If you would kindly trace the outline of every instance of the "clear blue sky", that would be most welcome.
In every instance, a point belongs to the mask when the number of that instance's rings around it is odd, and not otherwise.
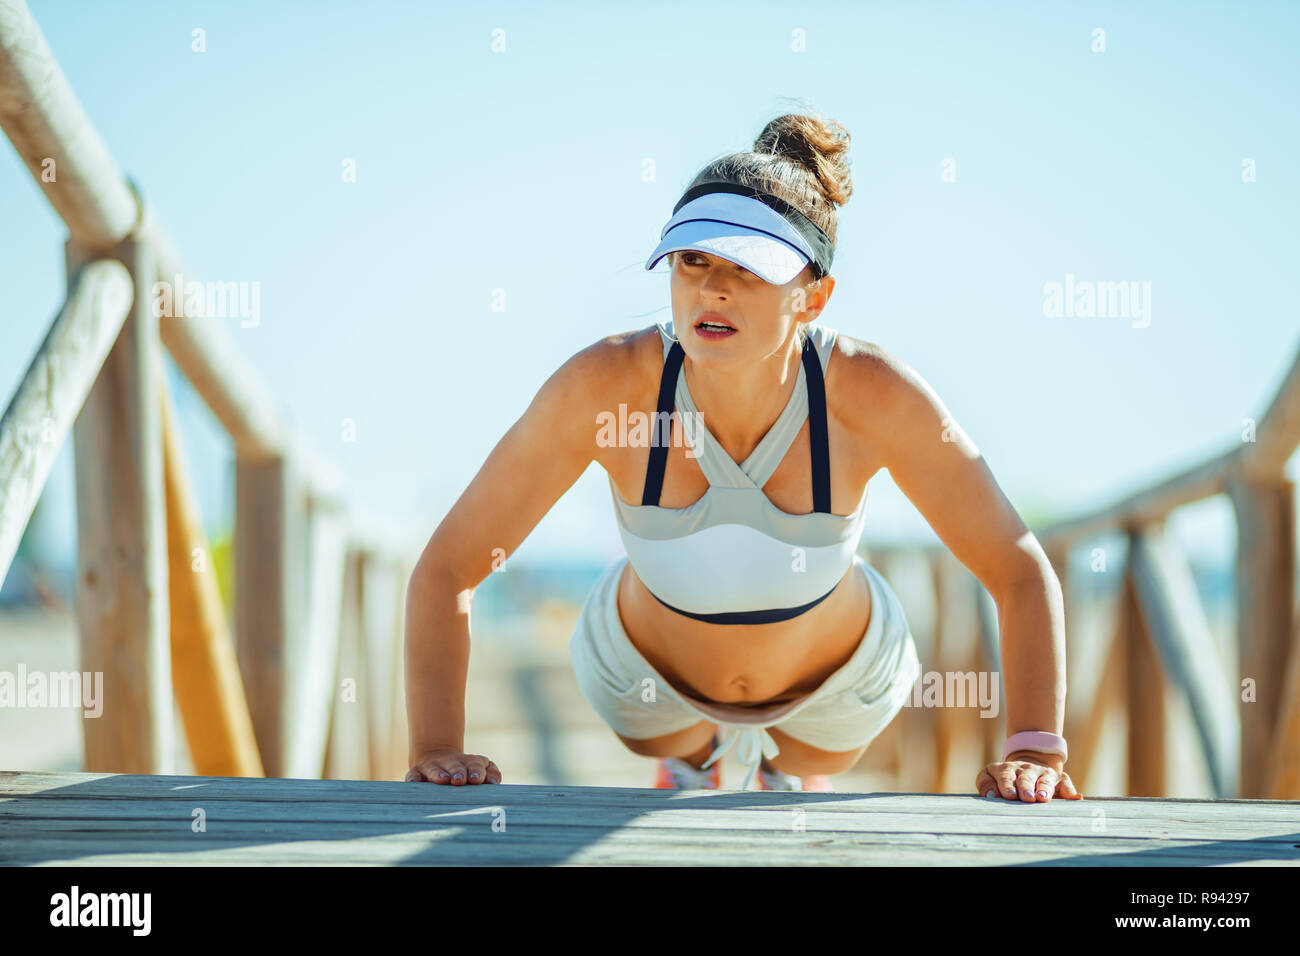
[[[551,371],[591,341],[669,317],[666,273],[641,267],[680,191],[709,158],[748,147],[767,120],[807,102],[850,129],[855,193],[841,214],[834,297],[821,321],[899,354],[939,392],[1018,508],[1067,514],[1096,505],[1226,448],[1267,404],[1300,344],[1294,293],[1300,212],[1300,73],[1295,67],[1300,12],[1287,3],[712,4],[526,4],[163,2],[81,3],[28,0],[67,76],[119,163],[141,183],[200,279],[261,283],[260,325],[223,320],[290,420],[344,468],[352,495],[367,508],[429,533]],[[10,395],[63,298],[62,224],[8,144],[0,149],[0,393]],[[605,559],[621,552],[604,473],[594,464],[517,552],[522,561],[561,555]],[[179,395],[188,454],[210,530],[228,522],[234,494],[229,446],[195,395]],[[1150,282],[1151,320],[1044,316],[1044,283],[1076,280]],[[884,472],[872,483],[865,540],[933,535]],[[51,511],[73,527],[70,455],[64,451],[49,490]],[[1203,510],[1192,544],[1224,549],[1222,503]],[[1243,158],[1255,160],[1258,181],[1242,182]],[[355,159],[357,182],[342,182],[343,159]],[[206,53],[191,51],[193,29],[205,30]],[[356,421],[356,442],[342,441],[342,420]],[[1094,28],[1104,28],[1106,52],[1092,52]],[[956,182],[941,179],[946,159],[955,160]],[[505,52],[492,51],[495,29],[504,30]],[[496,289],[504,290],[506,311],[491,310]]]

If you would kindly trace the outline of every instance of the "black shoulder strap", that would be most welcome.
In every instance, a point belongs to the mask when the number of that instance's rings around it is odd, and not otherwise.
[[[808,392],[808,407],[814,512],[831,513],[831,492],[827,420],[823,372],[817,351],[810,337],[805,337],[802,352]]]
[[[642,500],[642,505],[658,505],[660,498],[671,437],[671,414],[675,406],[675,393],[679,371],[684,359],[684,351],[679,341],[674,341],[665,360],[661,377],[656,414],[651,424],[651,445]]]

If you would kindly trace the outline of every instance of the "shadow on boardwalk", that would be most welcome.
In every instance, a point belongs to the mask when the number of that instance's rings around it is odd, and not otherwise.
[[[1292,802],[1180,800],[1129,798],[1021,804],[962,795],[750,792],[490,785],[454,787],[420,783],[0,772],[0,864],[148,865],[313,864],[376,865],[938,865],[1175,866],[1256,863],[1300,865],[1300,806]]]

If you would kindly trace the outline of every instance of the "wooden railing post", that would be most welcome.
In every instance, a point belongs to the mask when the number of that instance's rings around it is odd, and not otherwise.
[[[286,688],[288,699],[286,711],[292,730],[291,762],[287,769],[290,776],[318,778],[324,773],[330,722],[337,703],[336,687],[338,674],[347,542],[346,521],[338,501],[310,496],[307,510],[307,554],[304,559],[307,584],[302,612],[303,627],[292,636],[292,676]]]
[[[1124,677],[1124,660],[1127,625],[1122,599],[1116,614],[1109,645],[1087,707],[1068,735],[1069,757],[1066,769],[1081,792],[1088,793],[1093,787],[1095,758],[1109,716],[1121,694],[1121,683]],[[1121,583],[1121,595],[1128,585]]]
[[[174,766],[174,730],[171,676],[162,434],[157,384],[159,331],[150,296],[154,272],[151,250],[146,241],[128,236],[109,254],[126,265],[133,284],[133,301],[122,328],[74,424],[78,545],[76,603],[83,672],[102,675],[102,715],[84,718],[84,770],[144,774],[171,773]],[[70,240],[65,249],[69,286],[78,267],[105,250],[93,250]]]
[[[132,283],[126,268],[117,260],[101,259],[87,263],[70,276],[70,292],[0,419],[0,583],[5,578],[56,459],[112,347],[117,340],[131,303]]]
[[[1129,564],[1146,633],[1151,638],[1168,684],[1179,689],[1192,715],[1215,795],[1222,800],[1238,796],[1238,749],[1240,737],[1234,662],[1223,660],[1210,631],[1190,567],[1178,549],[1159,526],[1152,525],[1130,540]]]
[[[1127,796],[1163,797],[1166,786],[1165,741],[1166,737],[1166,686],[1158,655],[1144,621],[1138,599],[1133,557],[1139,532],[1132,532],[1129,538],[1129,554],[1122,587],[1121,610],[1127,708]]]
[[[340,630],[338,668],[333,687],[334,698],[324,772],[324,777],[338,779],[371,779],[369,752],[369,701],[370,689],[363,631],[362,551],[352,546],[348,551],[345,562],[342,607],[339,623]]]
[[[299,473],[290,459],[284,456],[266,461],[250,461],[236,454],[235,575],[235,630],[238,661],[266,776],[286,777],[291,760],[291,721],[289,685],[293,680],[291,636],[305,625],[301,611],[305,604],[307,546],[306,537],[306,498]]]
[[[216,579],[216,570],[186,474],[182,444],[165,382],[159,353],[159,403],[162,415],[166,494],[172,672],[177,705],[182,717],[195,773],[207,776],[264,777],[232,638]]]
[[[1237,475],[1229,481],[1228,489],[1236,514],[1238,533],[1236,571],[1238,648],[1241,680],[1253,683],[1254,701],[1243,700],[1243,688],[1236,688],[1241,710],[1241,797],[1263,799],[1273,769],[1269,758],[1274,735],[1280,728],[1289,650],[1296,575],[1294,483],[1286,480],[1269,481]]]
[[[367,664],[370,747],[370,777],[376,780],[402,779],[407,746],[404,736],[399,740],[399,711],[404,714],[405,689],[400,665],[402,655],[401,624],[405,579],[398,574],[390,557],[382,553],[366,553],[363,569],[364,607],[364,629]]]
[[[890,726],[893,741],[896,745],[896,789],[912,792],[929,792],[934,786],[939,741],[937,708],[925,706],[925,675],[938,667],[935,636],[938,608],[917,607],[908,605],[906,611],[920,662],[920,695],[916,702],[910,692],[903,708]],[[892,548],[877,548],[872,565],[893,585],[897,584],[901,575],[918,566],[918,570],[929,572],[928,554],[914,553],[910,562],[904,550]]]
[[[1300,605],[1293,610],[1292,635],[1287,674],[1285,682],[1286,694],[1275,733],[1271,759],[1272,775],[1266,791],[1270,800],[1300,800]]]
[[[395,607],[391,652],[394,663],[393,689],[390,699],[391,726],[388,765],[391,769],[389,779],[402,780],[408,767],[409,726],[405,698],[406,675],[404,645],[406,594],[406,587],[414,567],[401,556],[389,556],[394,571],[395,587],[392,597]]]

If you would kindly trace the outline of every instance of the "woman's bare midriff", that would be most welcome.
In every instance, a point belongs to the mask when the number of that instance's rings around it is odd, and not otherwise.
[[[866,632],[873,610],[867,581],[852,563],[830,596],[805,613],[790,620],[756,625],[719,625],[696,620],[666,608],[648,591],[630,563],[625,566],[617,587],[618,613],[634,648],[676,689],[707,702],[761,706],[785,702],[813,691],[853,656]],[[861,499],[867,482],[881,465],[867,449],[861,449],[836,418],[834,381],[836,362],[826,366],[829,439],[831,451],[833,503]],[[762,491],[776,507],[793,515],[811,512],[811,478],[807,421]],[[636,377],[620,380],[623,389],[614,401],[654,412],[663,365],[662,343],[657,331],[650,329],[629,338],[628,347],[638,355]],[[682,508],[697,500],[708,490],[708,483],[696,462],[685,455],[679,422],[674,421],[660,503],[661,507]],[[623,501],[637,502],[645,479],[648,448],[600,448],[596,458],[606,469]],[[727,450],[735,460],[744,460],[753,447]]]
[[[854,565],[850,567],[831,595],[809,611],[791,620],[757,625],[717,625],[685,617],[663,606],[650,594],[629,563],[624,568],[617,589],[618,613],[633,646],[676,689],[708,702],[758,705],[783,703],[813,691],[853,656],[866,632],[872,610],[868,584]]]

